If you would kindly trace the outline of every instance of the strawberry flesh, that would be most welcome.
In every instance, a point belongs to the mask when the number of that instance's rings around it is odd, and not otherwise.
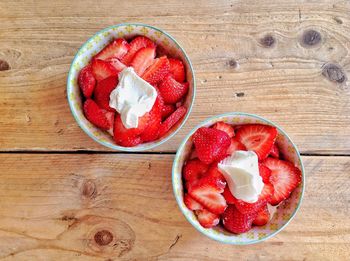
[[[94,91],[94,98],[97,104],[102,108],[106,110],[114,112],[115,110],[116,109],[110,107],[109,104],[110,98],[110,94],[116,87],[118,83],[118,77],[116,76],[112,76],[100,81],[99,81]]]
[[[272,148],[269,155],[274,158],[279,158],[280,155],[279,150],[276,144],[275,143],[272,147]]]
[[[203,209],[203,206],[195,200],[188,194],[185,194],[184,198],[184,202],[188,209],[193,210],[199,210]]]
[[[113,42],[108,45],[102,50],[94,57],[96,59],[105,60],[109,59],[114,58],[120,59],[124,57],[129,50],[129,45],[127,41],[121,38],[114,40]]]
[[[266,185],[266,183],[270,183],[271,170],[262,163],[259,163],[259,173],[262,178],[263,181]]]
[[[183,64],[180,60],[172,58],[169,58],[170,70],[171,75],[173,76],[176,81],[181,83],[185,81],[185,69]]]
[[[227,154],[230,155],[234,154],[235,151],[240,150],[246,151],[247,150],[245,146],[239,141],[235,138],[231,138],[231,143],[227,151]]]
[[[195,212],[197,216],[197,218],[200,224],[205,228],[211,228],[217,225],[219,225],[218,224],[220,220],[219,215],[213,213],[205,209],[201,209],[203,210],[196,210]]]
[[[174,104],[181,100],[187,93],[189,88],[189,84],[187,83],[183,83],[177,82],[170,74],[163,79],[158,88],[163,98],[164,102],[170,104]]]
[[[91,98],[93,92],[96,84],[96,81],[93,75],[91,65],[87,65],[79,72],[78,81],[79,86],[85,97],[86,98]]]
[[[134,68],[135,71],[139,76],[143,74],[146,69],[152,64],[155,57],[155,53],[156,53],[155,47],[143,47],[145,48],[141,48],[135,55],[130,65],[130,66]]]
[[[227,133],[230,138],[232,138],[235,134],[234,129],[231,125],[226,123],[222,121],[220,121],[216,123],[213,126],[214,130],[215,129],[221,130]]]
[[[157,98],[150,112],[149,113],[149,119],[147,127],[140,135],[142,142],[148,142],[153,141],[157,139],[159,135],[159,130],[161,123],[161,109],[160,105],[159,98]]]
[[[159,132],[159,137],[161,137],[163,136],[174,126],[183,118],[187,111],[186,107],[182,106],[183,107],[180,107],[175,111],[161,124]]]
[[[188,160],[185,165],[183,169],[183,176],[186,181],[189,181],[198,180],[203,177],[203,176],[207,171],[209,167],[208,165],[204,163],[197,159],[192,159],[194,160]]]
[[[156,58],[151,66],[147,68],[147,69],[142,76],[143,79],[148,82],[152,85],[154,85],[161,81],[169,72],[170,68],[169,61],[166,56],[162,56],[164,57]]]
[[[83,108],[85,116],[91,123],[100,128],[104,130],[107,130],[111,128],[110,122],[107,118],[106,115],[106,111],[105,111],[98,106],[93,100],[89,99],[87,99],[84,104]]]
[[[92,70],[93,74],[97,81],[100,81],[107,78],[112,76],[116,76],[118,73],[117,69],[110,63],[109,62],[97,59],[94,59],[92,62]]]
[[[253,225],[262,226],[268,223],[268,222],[270,218],[270,213],[269,213],[267,205],[265,205],[258,211],[257,216],[253,221]]]
[[[142,48],[149,47],[156,48],[156,46],[154,42],[148,38],[144,36],[137,36],[139,37],[135,37],[130,43],[130,47],[128,53],[122,58],[121,62],[125,64],[126,65],[130,65],[136,53]]]
[[[256,218],[258,212],[246,214],[241,213],[236,207],[235,205],[229,205],[225,211],[222,215],[222,221],[225,228],[229,231],[233,233],[238,234],[246,232],[250,230],[252,225],[253,220]]]

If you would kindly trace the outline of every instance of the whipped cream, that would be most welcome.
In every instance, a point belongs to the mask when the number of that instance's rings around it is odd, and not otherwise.
[[[155,88],[147,82],[137,75],[132,67],[127,67],[120,72],[118,76],[119,82],[115,89],[111,92],[110,96],[109,107],[116,109],[116,111],[120,113],[122,122],[125,128],[129,129],[138,127],[138,118],[141,117],[152,109],[153,106],[157,97],[157,92]]]
[[[253,203],[257,201],[262,191],[264,185],[261,176],[259,175],[258,158],[255,152],[251,151],[241,151],[237,150],[231,155],[227,157],[218,164],[218,167],[223,174],[228,184],[230,190],[233,196],[244,201],[249,203]]]

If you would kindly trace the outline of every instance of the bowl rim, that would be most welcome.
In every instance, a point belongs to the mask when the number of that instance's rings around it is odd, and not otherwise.
[[[75,120],[78,124],[81,129],[91,138],[96,142],[104,146],[114,150],[129,152],[137,152],[150,150],[156,147],[161,145],[169,140],[176,135],[186,122],[191,114],[195,99],[196,93],[196,80],[194,71],[193,66],[191,62],[187,53],[175,39],[175,38],[165,31],[156,27],[147,24],[141,23],[120,23],[105,28],[97,32],[87,40],[83,43],[76,53],[70,65],[70,68],[68,73],[66,86],[67,96],[68,103],[72,114]],[[152,29],[161,33],[167,36],[176,46],[183,54],[186,61],[189,66],[192,77],[192,85],[193,93],[191,101],[186,114],[181,123],[170,135],[166,136],[162,139],[150,145],[144,145],[145,143],[139,144],[144,146],[126,147],[120,146],[116,144],[110,144],[104,141],[98,139],[87,129],[82,125],[80,121],[78,116],[74,110],[73,102],[71,100],[68,94],[73,87],[70,82],[72,77],[73,71],[73,64],[75,64],[78,57],[82,49],[86,47],[86,45],[92,41],[92,39],[99,35],[103,35],[103,33],[112,29],[122,26],[143,26]]]
[[[193,128],[183,140],[178,149],[173,162],[172,171],[172,181],[173,193],[177,203],[182,213],[190,224],[198,231],[202,234],[208,237],[221,243],[232,245],[249,245],[257,243],[262,242],[274,236],[283,230],[292,220],[295,216],[301,205],[303,199],[305,188],[305,171],[303,163],[299,151],[296,146],[286,132],[280,127],[275,123],[265,118],[258,115],[242,112],[231,112],[227,113],[216,115],[206,119]],[[246,116],[250,117],[255,118],[264,122],[277,128],[279,132],[287,138],[292,145],[298,157],[301,169],[302,177],[301,188],[301,192],[298,204],[297,205],[289,219],[285,224],[272,233],[263,238],[249,241],[245,242],[223,241],[218,237],[210,233],[206,233],[202,231],[199,224],[193,222],[185,212],[180,201],[180,199],[177,195],[175,191],[176,189],[174,179],[175,181],[175,163],[179,160],[180,152],[184,147],[187,142],[197,129],[209,123],[214,120],[230,116]]]

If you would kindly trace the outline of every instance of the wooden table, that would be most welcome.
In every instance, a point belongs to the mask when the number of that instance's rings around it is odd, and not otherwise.
[[[13,1],[1,0],[0,5],[0,222],[0,260],[225,260],[349,260],[350,250],[349,200],[350,196],[350,79],[350,1],[165,1],[79,1]],[[306,192],[302,206],[296,217],[285,230],[266,242],[249,246],[222,245],[199,234],[185,219],[178,208],[172,193],[171,178],[171,166],[177,146],[191,128],[209,116],[231,111],[240,111],[259,114],[281,125],[300,148],[307,173]],[[142,22],[162,28],[174,36],[188,53],[193,63],[197,78],[197,96],[192,114],[182,130],[172,140],[148,153],[126,154],[109,150],[92,141],[78,126],[71,115],[66,98],[66,77],[72,59],[77,50],[92,34],[107,26],[123,22]]]

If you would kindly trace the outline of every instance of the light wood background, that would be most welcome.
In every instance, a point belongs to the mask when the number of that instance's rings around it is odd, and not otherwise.
[[[350,254],[350,223],[349,219],[350,177],[350,79],[350,1],[197,1],[139,1],[10,1],[0,0],[0,260],[259,260],[347,260]],[[266,242],[250,246],[235,246],[223,245],[202,236],[183,217],[173,197],[171,183],[171,165],[178,144],[195,125],[210,116],[231,111],[241,111],[259,114],[277,123],[288,132],[302,153],[307,175],[306,194],[301,208],[296,217],[285,230]],[[192,114],[182,130],[172,140],[150,153],[138,154],[115,153],[95,143],[78,127],[69,110],[65,91],[67,73],[75,52],[91,35],[105,27],[122,22],[142,22],[162,28],[174,36],[188,53],[193,63],[197,79],[197,95]]]

